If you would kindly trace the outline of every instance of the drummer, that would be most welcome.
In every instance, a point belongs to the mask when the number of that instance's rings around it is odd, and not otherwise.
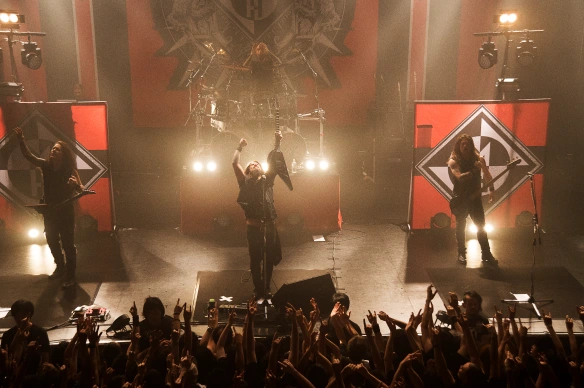
[[[274,72],[275,67],[281,64],[280,59],[270,51],[264,42],[260,42],[258,43],[254,43],[250,54],[244,63],[244,66],[250,67],[251,71],[252,86],[255,99],[264,99],[266,95],[272,96],[275,93],[273,88],[275,75]]]

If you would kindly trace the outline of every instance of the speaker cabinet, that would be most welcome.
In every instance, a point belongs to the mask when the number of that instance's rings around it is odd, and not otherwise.
[[[292,283],[287,283],[280,287],[280,288],[273,297],[272,301],[275,307],[282,309],[289,303],[296,308],[302,308],[303,313],[308,317],[312,308],[309,299],[314,298],[318,304],[321,312],[321,316],[328,316],[333,306],[332,301],[332,297],[336,291],[330,274],[326,274]]]

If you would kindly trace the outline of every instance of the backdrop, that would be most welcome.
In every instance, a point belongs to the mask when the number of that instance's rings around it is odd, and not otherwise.
[[[54,143],[59,140],[67,142],[76,154],[80,178],[87,189],[95,190],[97,194],[83,197],[76,203],[77,216],[88,215],[96,219],[99,231],[111,231],[113,226],[108,153],[107,120],[107,105],[103,103],[80,104],[62,103],[9,103],[0,105],[0,218],[3,219],[7,230],[19,232],[33,226],[42,225],[42,218],[35,212],[24,207],[24,205],[38,204],[42,195],[42,177],[40,172],[22,156],[19,146],[19,142],[12,129],[17,126],[22,128],[28,146],[34,155],[47,159]]]
[[[505,170],[507,163],[517,158],[521,159],[521,163],[507,172],[495,183],[496,200],[489,204],[484,201],[488,222],[497,227],[515,227],[516,217],[523,211],[533,212],[533,206],[528,173],[534,174],[537,203],[541,205],[543,186],[543,172],[550,100],[533,100],[516,102],[425,102],[416,104],[415,117],[414,169],[412,179],[411,226],[415,229],[425,229],[431,227],[431,218],[438,213],[450,214],[449,201],[452,196],[453,182],[447,163],[457,137],[462,134],[467,134],[473,137],[475,146],[485,159],[493,177]],[[487,192],[483,192],[483,199],[487,198]],[[537,209],[541,217],[541,208]]]

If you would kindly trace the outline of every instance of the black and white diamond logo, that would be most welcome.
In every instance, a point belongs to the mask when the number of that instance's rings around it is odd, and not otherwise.
[[[29,148],[33,154],[47,160],[51,149],[57,140],[62,140],[69,144],[76,155],[78,170],[84,186],[88,189],[102,176],[107,172],[107,167],[93,155],[81,144],[67,135],[56,125],[39,111],[34,109],[18,126],[22,129]],[[36,168],[22,156],[19,146],[19,140],[11,130],[4,138],[0,139],[0,194],[16,205],[37,204],[42,196],[42,178],[40,170]]]
[[[529,148],[522,143],[500,120],[485,107],[481,105],[463,121],[416,165],[417,170],[448,200],[452,199],[453,178],[447,164],[450,154],[459,135],[466,134],[473,138],[474,144],[484,158],[493,177],[505,170],[507,163],[519,157],[522,161],[513,169],[508,171],[495,182],[496,197],[493,203],[485,204],[485,214],[489,213],[502,203],[525,182],[529,179],[528,173],[537,173],[544,165]],[[482,195],[488,195],[484,191]]]

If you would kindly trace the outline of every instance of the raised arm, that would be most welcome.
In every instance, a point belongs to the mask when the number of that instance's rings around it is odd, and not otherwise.
[[[234,170],[236,177],[238,181],[243,182],[245,179],[245,174],[243,169],[241,165],[240,164],[240,158],[243,147],[247,146],[247,142],[243,137],[240,141],[239,145],[235,150],[232,162],[232,166]]]
[[[15,126],[14,131],[19,140],[20,146],[21,151],[24,157],[31,163],[37,167],[40,167],[46,160],[39,158],[32,154],[27,145],[21,128]]]

